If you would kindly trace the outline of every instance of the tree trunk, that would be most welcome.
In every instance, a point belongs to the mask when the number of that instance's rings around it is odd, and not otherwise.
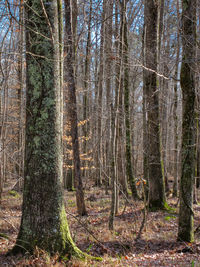
[[[24,95],[23,91],[24,91],[25,84],[24,77],[25,79],[24,66],[24,44],[25,40],[24,23],[24,8],[22,0],[20,0],[19,15],[19,42],[18,47],[19,45],[18,71],[19,86],[17,91],[18,105],[18,134],[17,132],[18,138],[17,143],[18,149],[17,147],[18,153],[18,159],[16,163],[16,167],[17,177],[18,180],[16,186],[15,184],[15,189],[19,191],[21,191],[23,187],[23,153],[24,151],[23,147],[24,131],[23,123],[24,117]]]
[[[182,54],[181,77],[181,85],[183,98],[182,103],[183,111],[182,134],[182,150],[181,154],[182,158],[182,172],[180,184],[180,202],[179,219],[178,236],[178,240],[183,241],[190,242],[194,241],[193,219],[194,214],[192,209],[193,203],[193,189],[194,181],[195,159],[195,142],[194,138],[195,120],[195,63],[196,29],[196,0],[182,0],[182,32],[181,30],[182,38]]]
[[[106,11],[107,9],[106,16],[106,32],[105,51],[106,55],[105,66],[106,72],[105,70],[106,86],[106,106],[108,113],[106,121],[106,140],[105,144],[106,156],[106,164],[105,168],[107,176],[107,178],[105,175],[105,180],[106,194],[108,194],[108,189],[110,182],[110,176],[112,176],[112,156],[113,156],[111,152],[112,148],[111,130],[112,102],[112,67],[113,66],[112,61],[112,40],[113,28],[112,30],[113,22],[113,0],[109,0],[111,1],[108,1]]]
[[[60,71],[59,53],[60,55],[59,42],[58,11],[57,0],[46,1],[34,0],[28,0],[25,8],[26,20],[26,64],[27,86],[26,123],[25,162],[24,192],[23,197],[22,216],[20,230],[18,235],[16,244],[11,252],[15,253],[22,251],[23,252],[33,252],[36,247],[51,253],[57,253],[72,255],[84,258],[84,254],[76,247],[71,238],[65,212],[62,190],[62,132],[61,103]]]
[[[74,58],[75,56],[73,52],[73,37],[71,20],[71,4],[70,0],[65,0],[65,36],[64,43],[65,47],[64,70],[64,85],[66,86],[67,90],[68,103],[67,107],[70,124],[71,129],[72,145],[73,152],[74,170],[74,176],[76,192],[76,196],[78,215],[83,216],[87,214],[84,199],[84,195],[81,174],[80,162],[79,147],[78,131],[77,124],[77,118],[76,95],[76,91],[74,73],[74,62],[75,64]]]
[[[125,116],[126,146],[126,171],[127,179],[128,179],[132,194],[133,199],[137,199],[139,198],[137,192],[134,176],[132,160],[131,155],[131,143],[130,122],[130,114],[129,107],[130,109],[129,96],[129,75],[128,48],[128,31],[127,27],[126,10],[127,0],[123,0],[122,11],[122,25],[123,43],[123,55],[124,75],[124,104]]]
[[[145,189],[145,195],[146,199],[148,198],[149,190],[149,159],[148,161],[149,155],[148,157],[149,153],[148,143],[149,145],[148,138],[148,131],[147,124],[148,126],[147,107],[147,93],[146,88],[143,84],[143,99],[142,103],[143,115],[143,155],[143,177],[146,182]],[[143,65],[145,65],[145,57],[144,59],[145,51],[145,33],[146,31],[145,26],[146,28],[145,23],[143,27],[142,46],[142,53]],[[145,78],[145,69],[143,69],[143,81]]]
[[[144,43],[145,47],[144,60],[145,67],[144,74],[144,93],[146,97],[147,113],[148,119],[147,123],[148,131],[148,159],[149,181],[149,206],[152,210],[157,209],[161,209],[165,208],[165,194],[164,183],[162,173],[161,161],[160,144],[159,116],[159,102],[158,95],[156,74],[157,68],[157,15],[158,11],[157,8],[157,4],[152,0],[145,0],[145,38]]]
[[[87,41],[86,48],[86,53],[84,67],[85,67],[84,72],[84,86],[83,105],[83,123],[84,121],[83,130],[83,138],[84,136],[83,145],[83,150],[82,152],[84,156],[83,161],[83,166],[84,168],[82,172],[84,177],[86,178],[86,172],[87,174],[86,168],[88,165],[87,160],[86,162],[88,147],[89,126],[89,116],[90,118],[89,107],[90,103],[89,102],[89,88],[90,72],[90,68],[91,48],[91,34],[92,6],[92,0],[90,0],[89,20],[88,23]]]
[[[177,111],[178,103],[178,96],[177,92],[178,86],[178,81],[176,81],[175,80],[174,89],[174,105],[173,109],[174,125],[174,163],[173,174],[174,178],[173,189],[173,195],[174,197],[178,197],[178,183],[179,179],[178,164],[178,131],[177,133],[178,125]],[[180,56],[180,33],[178,28],[177,37],[177,48],[176,59],[175,74],[175,78],[178,80],[179,77],[178,76],[179,60]],[[180,13],[179,12],[179,0],[177,0],[177,17],[178,23],[176,24],[179,24]],[[179,27],[179,25],[176,26]]]
[[[98,101],[97,99],[98,104],[97,109],[98,107],[97,114],[97,138],[98,136],[97,145],[98,143],[96,162],[96,171],[97,169],[96,178],[96,185],[100,186],[102,183],[102,173],[101,169],[102,155],[102,115],[103,87],[104,67],[104,49],[105,29],[105,15],[106,9],[105,11],[106,5],[106,0],[103,0],[102,20],[101,25],[101,32],[100,51],[100,63],[98,77]]]

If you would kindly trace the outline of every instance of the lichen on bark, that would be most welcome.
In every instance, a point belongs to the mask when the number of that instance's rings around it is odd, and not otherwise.
[[[61,104],[62,106],[61,72],[61,68],[62,64],[60,64],[61,52],[59,41],[58,13],[57,0],[27,0],[25,5],[26,23],[26,64],[27,86],[26,119],[25,154],[25,165],[24,184],[22,214],[20,229],[15,246],[11,253],[28,252],[33,253],[35,248],[37,247],[52,254],[58,252],[62,255],[75,256],[83,259],[86,255],[78,249],[71,238],[64,206],[62,190],[62,113]]]

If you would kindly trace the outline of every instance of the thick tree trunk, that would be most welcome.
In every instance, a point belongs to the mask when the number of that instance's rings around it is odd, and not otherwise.
[[[27,252],[33,252],[36,246],[51,253],[58,253],[84,257],[84,254],[76,247],[71,238],[66,217],[62,193],[62,138],[61,97],[60,79],[59,42],[58,11],[57,4],[57,0],[47,1],[33,0],[28,0],[25,7],[26,19],[26,47],[27,93],[26,116],[25,164],[24,190],[21,225],[16,244],[12,252],[16,253],[20,251]]]
[[[182,102],[183,110],[182,135],[182,172],[180,184],[180,204],[179,217],[178,240],[183,241],[191,242],[194,240],[193,219],[193,212],[192,208],[193,202],[193,189],[194,181],[195,159],[195,140],[194,136],[195,124],[195,63],[196,29],[196,0],[182,0],[182,32],[181,30],[183,49],[182,54],[181,77],[181,85],[183,98]]]

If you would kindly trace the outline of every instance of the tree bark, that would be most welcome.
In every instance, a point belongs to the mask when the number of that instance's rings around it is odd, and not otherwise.
[[[102,162],[102,114],[103,94],[103,87],[104,67],[104,50],[105,30],[105,15],[106,9],[105,11],[106,5],[106,0],[103,0],[103,4],[102,17],[101,28],[100,35],[101,33],[100,50],[100,58],[98,78],[98,99],[97,122],[97,135],[98,139],[97,142],[98,144],[96,162],[96,171],[97,169],[96,178],[96,185],[101,186],[102,182],[102,175],[101,166],[100,162]]]
[[[177,133],[178,125],[177,109],[178,107],[178,91],[177,93],[178,86],[178,82],[179,81],[175,81],[174,88],[174,105],[173,109],[174,127],[174,163],[173,174],[174,178],[173,189],[173,195],[174,197],[178,197],[178,183],[179,179],[178,164],[178,131]],[[179,76],[178,73],[180,54],[180,32],[179,28],[178,29],[177,36],[177,48],[176,59],[175,74],[175,78],[178,80]],[[178,26],[179,27],[179,20],[180,16],[179,9],[179,0],[177,0],[177,6],[176,4],[177,10],[177,28]]]
[[[126,10],[127,0],[123,0],[122,11],[122,26],[123,30],[122,31],[124,36],[123,37],[123,52],[124,82],[124,103],[125,121],[125,125],[126,145],[125,143],[126,149],[125,153],[126,155],[126,171],[127,179],[128,179],[132,194],[132,196],[135,200],[139,198],[137,192],[135,181],[131,154],[131,142],[130,121],[130,113],[129,108],[130,110],[129,95],[129,69],[128,52],[129,54],[128,47],[128,31],[126,14]]]
[[[105,81],[106,89],[106,105],[108,112],[107,118],[106,121],[106,135],[105,150],[106,164],[105,168],[107,176],[107,178],[105,175],[105,180],[106,194],[108,194],[108,189],[110,182],[110,178],[112,175],[112,166],[111,168],[112,160],[112,156],[113,156],[111,152],[112,148],[111,148],[113,144],[112,143],[111,134],[112,136],[111,129],[112,105],[112,66],[113,68],[112,59],[112,46],[113,24],[113,0],[109,0],[111,1],[108,1],[106,11],[107,9],[106,16],[106,32],[105,51],[106,55],[105,64],[105,73],[106,83]]]
[[[73,52],[73,36],[72,27],[71,0],[65,0],[65,27],[64,52],[65,56],[64,61],[64,84],[67,91],[68,103],[67,107],[70,124],[71,129],[72,145],[73,152],[74,170],[74,176],[76,192],[76,197],[78,214],[81,216],[87,215],[84,199],[84,194],[81,175],[79,145],[77,119],[76,95],[76,90],[74,74],[74,62],[75,56]]]
[[[195,159],[195,140],[194,136],[195,122],[195,64],[196,28],[196,0],[182,0],[182,29],[181,33],[182,37],[182,54],[181,77],[181,84],[183,100],[182,105],[183,110],[182,133],[182,150],[181,154],[182,160],[182,172],[180,184],[180,202],[179,217],[178,236],[178,240],[183,241],[190,242],[194,241],[193,219],[194,214],[192,209],[193,203],[193,189],[194,181]]]
[[[84,254],[75,245],[71,238],[66,216],[62,192],[62,126],[60,74],[61,73],[59,56],[60,52],[59,45],[58,10],[57,0],[46,1],[34,0],[28,0],[25,5],[26,37],[26,64],[27,86],[26,121],[25,162],[24,192],[23,197],[22,216],[20,228],[16,243],[12,251],[13,253],[24,252],[28,251],[32,253],[36,247],[51,253],[57,253],[72,255],[83,258]]]
[[[87,41],[86,48],[86,53],[84,65],[84,86],[83,105],[83,123],[84,121],[83,130],[83,138],[84,136],[83,144],[83,148],[82,152],[85,158],[83,158],[83,166],[84,168],[82,172],[84,177],[86,178],[86,176],[88,164],[86,159],[88,154],[88,141],[90,125],[89,124],[89,116],[90,118],[89,107],[90,103],[89,98],[89,89],[90,72],[91,44],[91,33],[92,13],[92,0],[90,0],[89,16],[88,23]]]
[[[147,112],[148,120],[147,118],[148,138],[148,160],[149,182],[149,206],[152,210],[165,208],[165,194],[164,183],[162,173],[161,161],[160,144],[159,116],[159,102],[157,86],[157,80],[156,76],[157,66],[157,22],[158,8],[156,2],[152,0],[145,0],[145,34],[144,47],[145,45],[144,60],[145,67],[144,74],[144,94],[146,98],[146,104]]]

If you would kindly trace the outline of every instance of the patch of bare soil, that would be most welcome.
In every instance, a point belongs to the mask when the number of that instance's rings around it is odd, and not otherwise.
[[[115,219],[115,229],[112,233],[108,229],[108,224],[110,205],[110,196],[105,195],[104,191],[97,188],[92,187],[85,191],[86,204],[89,216],[80,218],[77,214],[76,207],[75,192],[69,192],[65,191],[65,199],[67,215],[73,239],[80,248],[89,254],[102,257],[102,262],[98,262],[90,260],[80,261],[74,259],[66,262],[65,258],[59,260],[58,254],[51,258],[44,252],[40,251],[36,251],[35,255],[26,257],[18,256],[6,256],[6,253],[11,249],[15,242],[20,225],[22,196],[15,194],[8,191],[4,193],[0,208],[0,266],[74,266],[158,266],[165,266],[170,267],[175,266],[200,267],[200,235],[196,234],[196,241],[192,244],[176,241],[178,217],[176,204],[177,200],[172,198],[168,199],[168,203],[175,210],[169,211],[161,211],[148,213],[147,220],[141,234],[140,238],[136,240],[143,218],[143,209],[144,205],[142,201],[133,202],[130,198],[128,205],[122,197],[120,199],[119,212]],[[200,206],[194,204],[195,218],[195,228],[200,224]]]

